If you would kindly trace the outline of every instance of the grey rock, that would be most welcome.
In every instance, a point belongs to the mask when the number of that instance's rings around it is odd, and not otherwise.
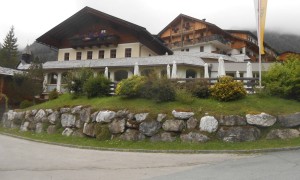
[[[147,136],[152,136],[157,133],[158,133],[158,132],[161,127],[161,123],[157,121],[153,120],[149,121],[144,121],[140,124],[139,129],[140,132]]]
[[[79,129],[82,128],[83,128],[84,124],[85,123],[79,120],[76,120],[75,123],[75,127]]]
[[[91,119],[90,116],[91,118],[91,108],[86,108],[82,109],[79,113],[80,121],[85,123],[89,123]]]
[[[49,134],[55,134],[57,129],[55,125],[50,125],[49,127],[48,125],[47,132]]]
[[[150,138],[150,141],[153,142],[172,142],[176,140],[176,136],[175,133],[169,132],[162,132],[164,133],[160,133],[155,135]]]
[[[71,111],[71,108],[60,108],[60,112],[61,114],[68,113]]]
[[[162,122],[166,117],[168,115],[164,114],[158,114],[157,116],[157,120],[158,122]]]
[[[147,117],[149,113],[138,113],[140,114],[135,114],[134,117],[137,122],[141,122],[145,120],[146,120]]]
[[[72,135],[73,134],[73,130],[70,128],[66,128],[62,133],[63,136],[67,136],[68,137]]]
[[[22,122],[25,118],[25,112],[16,112],[15,115],[14,119],[17,120],[21,120]]]
[[[226,116],[221,116],[219,120],[219,125],[222,126],[240,126],[247,125],[247,123],[246,118],[238,115],[230,115]]]
[[[35,109],[31,111],[31,115],[34,116],[35,116],[38,111],[38,110]]]
[[[92,112],[91,118],[92,122],[96,122],[96,119],[99,112],[94,112],[93,114]],[[88,123],[87,121],[86,123]]]
[[[129,120],[133,120],[134,118],[134,114],[133,113],[129,113],[127,116],[128,121]]]
[[[300,136],[300,132],[298,130],[294,129],[274,129],[272,130],[267,134],[266,139],[287,139],[296,138]]]
[[[96,135],[94,129],[95,124],[93,123],[86,123],[84,124],[83,133],[86,134],[88,136],[92,137],[96,137]]]
[[[45,117],[46,119],[46,112],[42,109],[40,109],[36,114],[34,117],[34,121],[37,122],[42,122]]]
[[[188,119],[187,122],[187,129],[195,129],[197,127],[197,123],[198,123],[197,119],[193,117],[192,117]]]
[[[260,135],[260,131],[258,128],[250,126],[240,126],[236,127],[221,127],[217,133],[218,138],[226,142],[236,142],[253,141],[259,139]]]
[[[177,132],[181,132],[185,127],[185,122],[182,120],[166,120],[163,124],[163,126],[162,126],[165,131]]]
[[[121,118],[119,119],[127,118],[127,117],[129,113],[129,111],[127,110],[120,110],[116,112],[116,118]]]
[[[34,122],[29,122],[28,129],[28,130],[33,131],[35,131],[36,127],[36,123]]]
[[[48,116],[50,114],[54,112],[53,111],[52,109],[46,109],[45,111]]]
[[[72,108],[71,111],[72,114],[79,114],[82,108],[82,106],[76,106]]]
[[[120,137],[120,139],[127,141],[137,141],[144,140],[145,138],[145,136],[137,130],[133,129],[127,129],[125,133],[123,133]]]
[[[278,116],[278,120],[279,122],[282,127],[293,127],[300,126],[300,112],[297,112],[297,113],[286,115],[280,115]]]
[[[138,129],[139,127],[139,123],[137,121],[128,119],[126,123],[126,127],[133,129]]]
[[[28,123],[27,121],[22,124],[24,125],[21,125],[20,130],[20,131],[24,132],[28,131],[29,121]]]
[[[112,134],[116,134],[123,133],[125,130],[126,121],[123,117],[123,119],[116,119],[112,121],[109,125],[109,130]]]
[[[194,112],[177,112],[175,109],[174,111],[173,109],[172,114],[176,119],[185,120],[189,119],[190,117],[194,116]]]
[[[180,137],[181,141],[186,142],[206,142],[210,139],[207,136],[198,132],[191,132],[187,134],[181,134]]]
[[[115,117],[115,113],[116,114],[114,111],[110,111],[106,110],[107,111],[100,111],[97,116],[96,118],[96,122],[104,122],[108,123],[112,121],[112,119],[116,118]]]
[[[33,117],[32,112],[31,110],[27,110],[25,113],[25,117],[24,117],[26,121],[33,121]]]
[[[247,123],[251,125],[254,125],[262,127],[269,127],[275,124],[276,120],[276,117],[270,115],[265,113],[261,113],[261,114],[254,115],[248,114],[246,115]]]
[[[75,126],[76,118],[75,116],[71,114],[65,113],[66,114],[62,114],[61,117],[61,121],[62,127],[66,128],[67,127],[73,127]]]
[[[43,124],[39,122],[37,123],[36,124],[35,132],[38,133],[42,133],[43,131]]]
[[[59,119],[59,115],[60,115],[58,111],[55,111],[51,113],[48,117],[48,121],[52,124],[56,124],[57,121],[58,123]]]
[[[7,128],[11,128],[11,126],[13,118],[12,114],[13,112],[14,111],[10,110],[9,111],[4,113],[2,119],[3,127]]]
[[[72,136],[77,137],[85,137],[85,134],[83,134],[82,129],[79,129],[75,130],[72,134]]]
[[[13,121],[15,117],[16,112],[12,111],[14,110],[9,110],[7,113],[7,121]]]
[[[201,131],[210,132],[208,133],[216,132],[218,128],[218,121],[212,116],[205,116],[201,118],[199,128]]]

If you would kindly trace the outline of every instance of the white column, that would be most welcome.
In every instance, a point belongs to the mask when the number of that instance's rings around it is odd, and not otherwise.
[[[43,92],[47,92],[48,88],[48,73],[45,73],[44,77],[43,86]]]
[[[115,79],[114,75],[115,77],[114,73],[115,75],[115,73],[114,69],[113,71],[110,71],[110,79],[113,83]]]
[[[57,88],[56,86],[57,92],[61,92],[61,83],[62,73],[60,72],[58,73],[57,82]]]

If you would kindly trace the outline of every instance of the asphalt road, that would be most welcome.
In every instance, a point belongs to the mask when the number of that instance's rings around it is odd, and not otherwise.
[[[159,180],[170,179],[174,180],[178,179],[182,180],[189,179],[270,179],[288,179],[286,180],[300,179],[300,151],[291,151],[261,154],[249,155],[217,154],[174,154],[152,153],[116,152],[78,149],[38,143],[0,135],[0,180],[13,180],[17,179],[26,180],[54,180],[59,179],[68,180],[87,179],[91,180],[96,179],[111,180],[118,179],[127,180],[144,179]]]

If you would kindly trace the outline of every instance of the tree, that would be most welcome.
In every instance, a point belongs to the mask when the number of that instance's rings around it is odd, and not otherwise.
[[[11,68],[15,68],[18,62],[18,51],[17,38],[15,37],[14,30],[14,26],[12,26],[10,30],[6,36],[3,43],[2,48],[0,51],[0,66]]]

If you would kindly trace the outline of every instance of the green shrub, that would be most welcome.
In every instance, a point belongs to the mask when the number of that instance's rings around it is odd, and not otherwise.
[[[131,78],[125,79],[118,83],[116,90],[116,94],[122,96],[128,97],[130,98],[137,97],[141,97],[141,90],[144,85],[146,81],[146,77],[140,76],[132,76]]]
[[[109,95],[110,89],[110,85],[111,81],[105,77],[101,75],[99,75],[95,77],[92,76],[84,83],[83,88],[84,93],[86,94],[88,98],[97,97],[101,97]]]
[[[211,96],[215,99],[216,99],[220,101],[230,101],[240,99],[246,96],[246,91],[243,86],[243,83],[241,82],[234,81],[232,77],[228,76],[224,76],[224,77],[219,78],[217,83],[211,88],[210,87]]]
[[[176,96],[175,88],[171,81],[166,78],[162,78],[160,79],[159,79],[153,83],[151,88],[150,89],[152,96],[153,94],[153,99],[158,102],[163,102],[174,101]]]
[[[190,93],[192,92],[190,92],[185,89],[177,89],[176,92],[176,101],[180,102],[184,104],[189,104],[193,103],[195,99],[193,95]]]
[[[52,90],[49,94],[49,100],[52,100],[58,98],[59,94],[56,89],[56,88]]]
[[[93,71],[89,68],[82,68],[82,69],[70,71],[67,75],[65,80],[67,84],[66,84],[65,88],[71,93],[73,98],[75,98],[79,96],[84,95],[83,86],[86,81],[91,77],[93,76]]]
[[[200,98],[208,98],[210,94],[209,89],[209,83],[207,81],[203,80],[195,80],[197,81],[192,81],[186,82],[186,90],[192,93],[193,96]]]
[[[264,73],[262,77],[262,82],[266,92],[271,95],[289,99],[295,99],[300,102],[300,57],[294,56],[289,56],[287,61],[282,63],[277,63],[270,67],[268,71],[269,72]]]
[[[31,101],[25,100],[20,103],[20,107],[21,109],[25,109],[26,108],[34,105],[35,104]]]

